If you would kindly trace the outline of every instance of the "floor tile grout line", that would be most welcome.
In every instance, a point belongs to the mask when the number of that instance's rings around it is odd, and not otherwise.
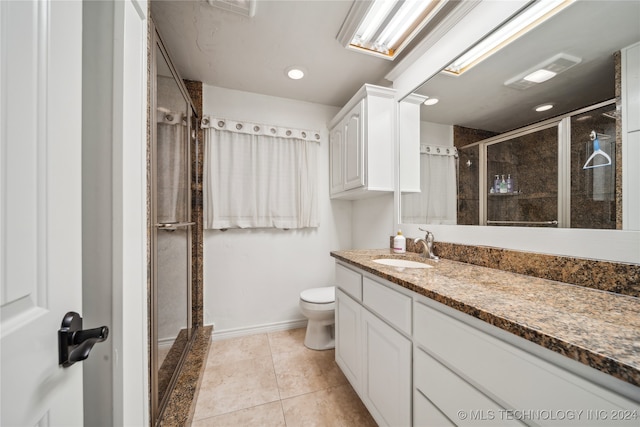
[[[278,376],[275,368],[275,364],[273,348],[271,344],[271,333],[267,333],[267,340],[273,369],[276,382],[276,386],[278,391],[278,395],[281,402],[282,401],[282,397],[280,384],[278,380]],[[284,409],[283,411],[283,417],[284,415]]]

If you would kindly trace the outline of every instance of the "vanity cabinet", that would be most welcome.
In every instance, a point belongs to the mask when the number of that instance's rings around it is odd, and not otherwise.
[[[634,396],[635,390],[605,374],[475,318],[350,265],[336,263],[336,361],[376,421],[380,425],[425,426],[502,425],[636,425],[640,419],[640,396]]]
[[[395,291],[337,263],[336,268],[336,361],[378,424],[405,426],[411,425],[411,368],[412,346],[410,339],[394,327],[397,319],[388,319],[375,313],[366,305],[368,300],[383,307],[380,297],[389,296],[389,292],[398,294],[400,300],[404,297],[410,302],[410,298]],[[359,280],[362,285],[362,298],[355,299],[352,295],[360,293],[354,285]]]
[[[329,124],[330,145],[330,190],[332,198],[355,199],[376,195],[382,192],[392,192],[394,188],[394,134],[395,110],[394,89],[365,84]]]
[[[414,312],[415,331],[414,342],[416,346],[414,376],[415,387],[447,417],[457,423],[515,425],[532,422],[538,425],[582,425],[623,424],[632,420],[636,423],[640,418],[640,406],[555,364],[504,341],[446,313],[448,307],[427,300],[415,303]],[[618,416],[632,418],[615,420]]]

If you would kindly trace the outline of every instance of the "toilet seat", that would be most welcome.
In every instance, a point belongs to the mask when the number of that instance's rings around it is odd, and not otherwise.
[[[308,289],[300,293],[300,299],[306,302],[316,304],[329,304],[335,302],[335,286],[325,287]]]

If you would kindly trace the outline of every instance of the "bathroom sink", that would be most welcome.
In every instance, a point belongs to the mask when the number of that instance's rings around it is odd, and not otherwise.
[[[398,268],[410,268],[423,269],[432,268],[432,266],[428,264],[409,260],[399,259],[389,258],[391,259],[377,259],[373,260],[373,262],[384,265],[388,266],[392,266]]]

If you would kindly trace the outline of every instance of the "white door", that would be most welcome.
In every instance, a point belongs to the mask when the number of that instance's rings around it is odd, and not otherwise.
[[[7,426],[83,425],[82,362],[67,368],[58,365],[58,330],[66,311],[81,312],[81,83],[82,3],[78,1],[41,1],[0,1],[0,96],[0,131],[1,135],[0,172],[0,296],[1,404],[0,425]]]

